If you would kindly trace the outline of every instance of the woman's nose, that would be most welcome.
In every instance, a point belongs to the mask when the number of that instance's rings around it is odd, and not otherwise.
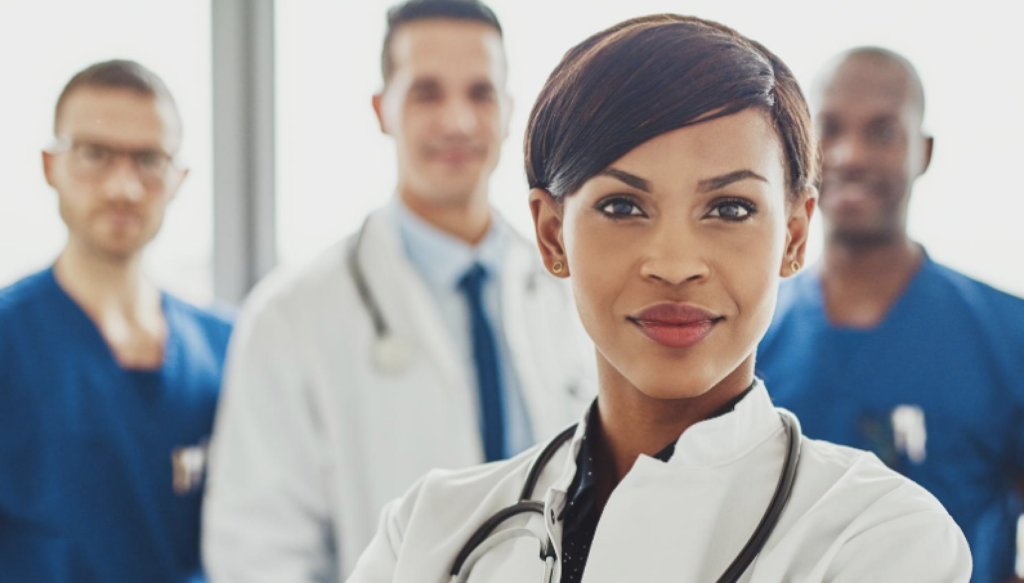
[[[705,259],[699,239],[692,230],[682,226],[678,223],[665,223],[648,243],[647,255],[641,267],[641,274],[644,278],[676,286],[688,282],[706,279],[710,273],[709,265]]]

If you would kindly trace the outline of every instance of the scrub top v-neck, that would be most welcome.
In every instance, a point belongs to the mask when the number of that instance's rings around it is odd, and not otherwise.
[[[6,479],[0,479],[0,580],[47,582],[135,581],[176,582],[202,580],[198,542],[202,483],[202,458],[212,425],[231,325],[228,316],[198,309],[166,293],[161,298],[168,329],[162,366],[152,370],[132,370],[121,367],[96,325],[64,291],[49,268],[0,291],[0,466]]]

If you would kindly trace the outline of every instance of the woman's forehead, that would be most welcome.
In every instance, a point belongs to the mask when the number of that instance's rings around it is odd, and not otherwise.
[[[641,177],[657,187],[659,182],[678,183],[681,179],[687,183],[696,184],[711,178],[740,170],[749,170],[765,178],[768,184],[784,188],[786,176],[783,152],[779,137],[765,113],[756,109],[748,109],[737,113],[666,132],[638,146],[608,167]]]

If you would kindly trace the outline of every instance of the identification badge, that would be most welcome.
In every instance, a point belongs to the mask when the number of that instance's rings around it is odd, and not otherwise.
[[[207,452],[207,445],[205,440],[200,445],[176,448],[172,453],[173,483],[173,488],[176,494],[184,496],[194,491],[200,487],[205,471]]]

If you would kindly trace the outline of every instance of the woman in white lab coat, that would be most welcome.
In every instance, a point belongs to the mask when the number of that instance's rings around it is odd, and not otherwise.
[[[511,460],[463,471],[431,473],[385,510],[377,536],[356,567],[351,582],[534,581],[605,583],[632,581],[882,582],[965,583],[970,579],[971,558],[962,533],[935,498],[864,452],[802,438],[790,415],[776,410],[755,373],[755,350],[772,318],[779,280],[800,270],[815,200],[815,150],[806,103],[790,70],[765,48],[727,28],[694,18],[663,15],[630,20],[593,36],[570,51],[550,77],[533,110],[526,137],[526,162],[538,243],[548,270],[571,281],[582,321],[597,348],[600,395],[576,428],[550,443]]]

